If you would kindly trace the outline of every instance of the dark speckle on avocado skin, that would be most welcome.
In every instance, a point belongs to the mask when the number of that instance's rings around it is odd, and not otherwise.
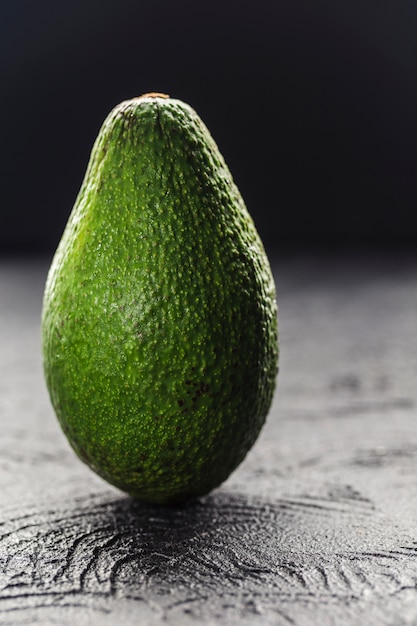
[[[45,291],[42,324],[45,375],[54,409],[70,442],[82,459],[111,483],[142,500],[164,503],[177,502],[206,493],[223,481],[235,469],[255,441],[268,411],[274,390],[278,356],[275,288],[266,253],[229,171],[206,127],[188,105],[156,93],[118,104],[105,121],[94,146],[83,184],[51,267]]]

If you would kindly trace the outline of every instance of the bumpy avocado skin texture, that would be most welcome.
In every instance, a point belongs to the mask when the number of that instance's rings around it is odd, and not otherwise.
[[[224,481],[243,459],[258,436],[270,406],[275,386],[278,357],[278,337],[275,287],[268,259],[252,220],[212,137],[193,109],[178,100],[152,94],[120,103],[107,117],[95,142],[85,178],[48,274],[43,303],[42,332],[45,377],[53,406],[64,432],[79,457],[107,481],[140,500],[163,504],[178,503],[207,493]]]

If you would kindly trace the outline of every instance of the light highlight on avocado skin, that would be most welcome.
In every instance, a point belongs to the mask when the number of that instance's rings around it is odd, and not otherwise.
[[[165,504],[179,502],[204,494],[223,482],[244,458],[258,436],[270,406],[275,386],[278,357],[278,337],[275,286],[266,253],[231,175],[210,134],[194,110],[182,102],[155,93],[118,104],[105,121],[94,146],[83,184],[53,261],[46,284],[42,320],[44,369],[51,400],[64,432],[80,458],[106,480],[140,500]]]

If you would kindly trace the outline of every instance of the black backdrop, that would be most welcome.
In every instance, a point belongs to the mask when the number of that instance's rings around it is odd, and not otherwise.
[[[105,116],[118,101],[149,91],[162,91],[189,102],[205,120],[225,157],[269,250],[283,250],[291,246],[404,245],[413,243],[416,218],[417,114],[417,2],[397,0],[252,0],[246,2],[222,0],[200,3],[190,0],[74,0],[70,2],[3,0],[0,19],[1,133],[1,194],[3,225],[0,231],[1,252],[54,252],[84,174],[91,146]]]

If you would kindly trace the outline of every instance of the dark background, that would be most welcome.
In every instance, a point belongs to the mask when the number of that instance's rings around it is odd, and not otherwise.
[[[105,116],[120,101],[148,91],[161,91],[191,103],[207,124],[224,155],[270,252],[296,247],[390,246],[397,247],[412,245],[416,226],[417,104],[417,3],[397,0],[301,0],[211,1],[75,0],[71,2],[3,0],[0,19],[1,137],[1,193],[3,224],[0,233],[0,250],[4,253],[52,253],[64,227],[82,179],[94,139]]]

